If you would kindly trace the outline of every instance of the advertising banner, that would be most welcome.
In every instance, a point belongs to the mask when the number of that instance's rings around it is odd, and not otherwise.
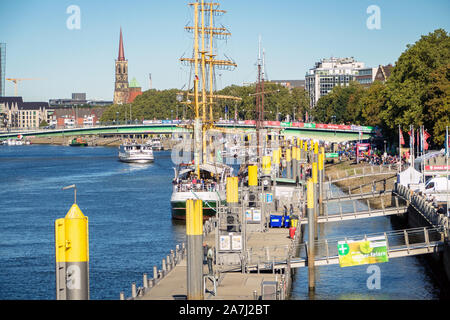
[[[339,260],[340,267],[344,267],[367,264],[380,263],[388,261],[387,246],[387,242],[384,236],[373,237],[358,241],[351,240],[345,241],[339,241],[337,246],[338,250]]]
[[[316,126],[316,124],[314,123],[304,123],[304,127],[307,128],[315,128]]]

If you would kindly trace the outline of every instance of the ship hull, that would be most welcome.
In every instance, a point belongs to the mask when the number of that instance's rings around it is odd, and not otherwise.
[[[225,194],[220,194],[220,195],[216,192],[196,192],[195,195],[191,192],[175,192],[172,196],[171,201],[172,219],[179,220],[186,220],[186,201],[189,199],[198,199],[202,200],[203,204],[203,220],[206,220],[216,215],[216,210],[218,202],[219,203],[225,204]]]

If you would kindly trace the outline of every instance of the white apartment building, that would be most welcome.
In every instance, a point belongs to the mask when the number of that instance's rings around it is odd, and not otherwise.
[[[335,86],[348,86],[351,81],[355,80],[355,77],[359,74],[359,70],[365,68],[364,63],[356,61],[353,57],[347,58],[333,58],[323,59],[315,64],[315,67],[310,69],[306,74],[305,79],[305,88],[309,95],[310,99],[310,106],[314,107],[319,99],[321,97],[328,94]]]

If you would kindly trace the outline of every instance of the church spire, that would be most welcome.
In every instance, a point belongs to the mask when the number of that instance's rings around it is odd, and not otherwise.
[[[120,33],[119,50],[118,61],[123,61],[125,60],[124,51],[123,43],[122,28],[120,28]]]

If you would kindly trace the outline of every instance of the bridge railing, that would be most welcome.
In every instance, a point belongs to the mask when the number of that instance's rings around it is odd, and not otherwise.
[[[340,173],[336,170],[336,174],[332,175],[328,174],[326,175],[328,182],[332,183],[336,181],[352,178],[372,175],[389,174],[397,174],[397,165],[393,164],[389,165],[370,165],[364,166],[359,168],[347,169]]]
[[[444,227],[446,234],[450,226],[450,222],[448,217],[443,214],[438,213],[437,209],[422,195],[417,192],[415,192],[407,187],[398,183],[395,183],[393,193],[401,197],[406,203],[410,205],[418,211],[430,224],[435,227]]]
[[[336,237],[320,240],[314,242],[315,254],[315,259],[318,260],[328,259],[338,256],[338,241],[362,241],[374,237],[386,237],[388,251],[426,246],[432,245],[434,243],[443,241],[442,228],[437,228],[431,227],[429,228],[417,228],[389,231],[391,232],[385,232],[353,236],[345,237]],[[308,242],[298,244],[299,248],[299,257],[306,259],[307,257],[307,250]]]

